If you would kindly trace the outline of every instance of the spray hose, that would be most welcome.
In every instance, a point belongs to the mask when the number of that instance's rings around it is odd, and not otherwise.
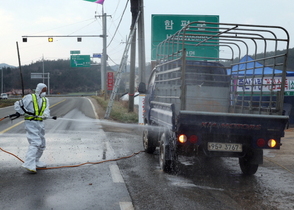
[[[36,168],[39,170],[53,169],[66,168],[77,167],[88,164],[98,164],[112,161],[116,161],[129,158],[134,156],[145,151],[140,151],[135,153],[134,153],[131,155],[114,159],[105,160],[97,162],[86,162],[81,164],[66,166],[49,167],[43,168]],[[0,120],[1,121],[7,118],[11,118],[9,119],[13,120],[17,118],[21,116],[20,115],[17,111],[15,114],[9,115],[2,118]],[[0,146],[0,150],[8,154],[13,156],[19,160],[24,163],[24,161],[16,155],[3,149]],[[58,118],[55,116],[51,117],[46,119],[50,119],[56,120]],[[45,119],[47,118],[43,118]]]
[[[97,162],[86,162],[81,164],[66,166],[49,167],[43,168],[36,168],[39,170],[56,169],[63,168],[70,168],[82,166],[88,164],[93,164],[91,165],[98,164],[99,164],[107,162],[116,161],[129,158],[134,156],[142,152],[144,152],[145,151],[140,151],[135,153],[134,153],[131,155],[127,156],[114,159],[105,160]],[[5,150],[0,147],[0,150],[8,154],[13,156],[19,160],[24,163],[24,161],[14,154],[9,152]]]
[[[19,118],[21,115],[17,112],[14,114],[12,114],[4,117],[0,119],[0,121],[1,121],[9,117],[12,121],[13,120]]]

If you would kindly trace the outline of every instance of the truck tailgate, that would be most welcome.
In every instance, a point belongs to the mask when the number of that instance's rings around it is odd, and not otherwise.
[[[274,115],[266,115],[246,114],[226,113],[210,112],[188,111],[181,110],[178,117],[178,121],[180,125],[192,125],[206,132],[210,132],[227,133],[237,133],[241,135],[242,133],[246,134],[250,131],[260,132],[265,133],[276,133],[279,137],[283,136],[284,130],[289,118],[288,116]]]

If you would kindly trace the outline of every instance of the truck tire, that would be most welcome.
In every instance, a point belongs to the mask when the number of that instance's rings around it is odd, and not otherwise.
[[[239,158],[239,163],[241,170],[242,171],[244,175],[252,175],[256,173],[259,165],[257,164],[251,163],[251,162],[250,158],[249,158],[245,156],[246,157]]]
[[[143,143],[144,151],[150,154],[153,154],[156,149],[156,145],[155,143],[157,140],[155,135],[150,128],[145,128],[143,131]]]
[[[160,167],[164,172],[168,172],[168,173],[177,171],[176,170],[176,161],[175,154],[172,154],[170,146],[167,142],[169,141],[169,136],[167,133],[163,133],[161,137],[160,144],[160,152],[159,159]]]

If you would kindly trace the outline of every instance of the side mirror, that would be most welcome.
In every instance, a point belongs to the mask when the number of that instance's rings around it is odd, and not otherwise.
[[[146,84],[144,82],[140,82],[138,89],[138,91],[141,95],[142,92],[142,94],[146,93]]]

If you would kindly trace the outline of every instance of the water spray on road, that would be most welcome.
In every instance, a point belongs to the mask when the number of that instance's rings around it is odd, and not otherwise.
[[[143,129],[150,128],[156,129],[160,128],[158,126],[144,125],[136,124],[132,123],[132,124],[127,123],[123,123],[106,120],[96,119],[81,119],[63,118],[58,118],[58,120],[71,121],[73,121],[85,123],[95,123],[98,125],[111,127],[118,128],[132,129],[136,129],[142,131]]]
[[[106,120],[95,119],[87,118],[83,119],[63,118],[59,118],[58,116],[58,121],[69,121],[83,123],[83,125],[88,124],[86,123],[97,124],[98,128],[102,128],[103,130],[103,126],[105,126],[115,128],[122,128],[135,130],[139,131],[142,129],[148,127],[142,125],[136,124],[132,124],[122,123]],[[88,164],[98,164],[111,161],[116,161],[132,157],[144,151],[140,151],[132,154],[131,155],[113,159],[106,160],[95,162],[87,162],[79,164],[66,166],[49,167],[45,168],[38,168],[38,170],[52,169],[65,168],[77,167],[82,166]],[[4,137],[17,138],[24,137],[23,134],[9,133],[2,133],[1,135]],[[20,161],[23,162],[23,160],[16,155],[0,147],[0,151],[15,157],[16,158]],[[58,135],[59,132],[55,130],[54,133]],[[47,120],[53,119],[51,118],[47,118]],[[52,132],[48,132],[49,135]],[[85,131],[83,132],[87,132],[89,131]]]

